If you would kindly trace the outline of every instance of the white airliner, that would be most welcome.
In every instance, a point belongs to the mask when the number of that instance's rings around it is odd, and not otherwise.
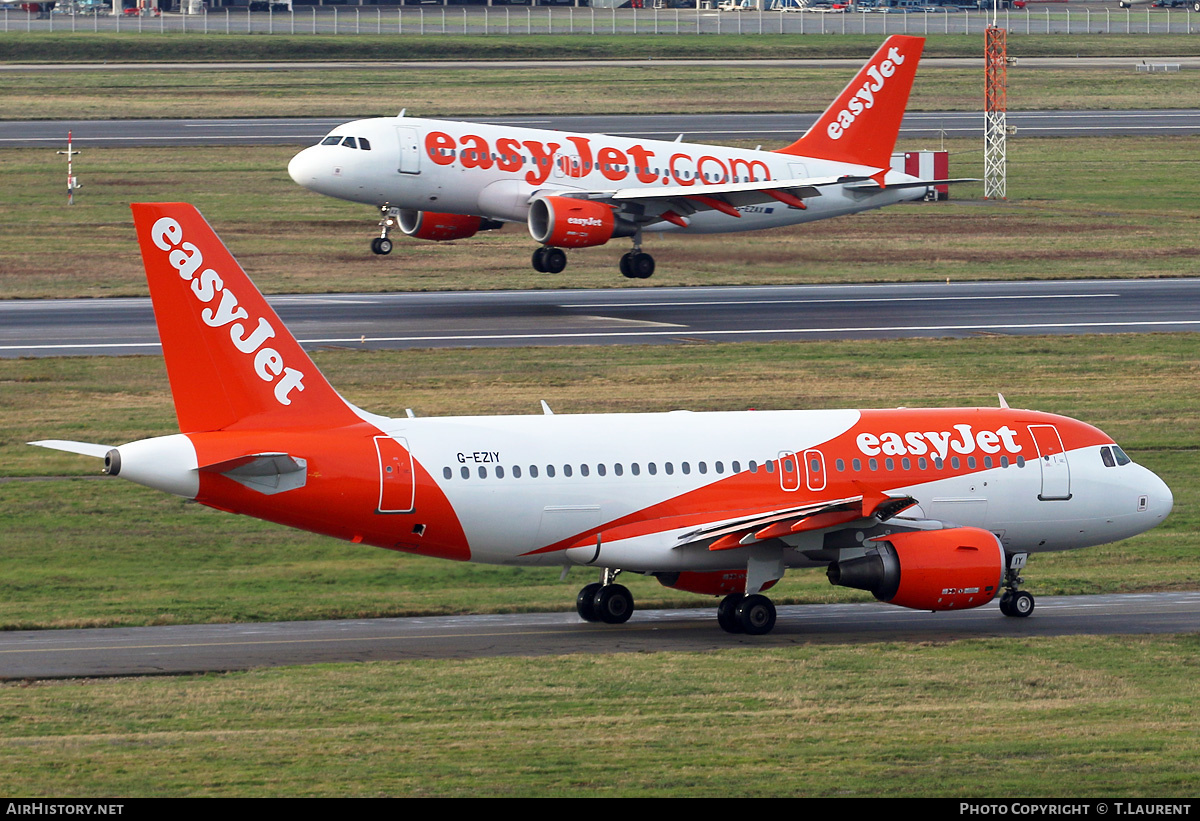
[[[32,443],[105,459],[105,472],[209,505],[358,543],[462,561],[600,569],[600,579],[579,591],[576,608],[583,619],[620,624],[635,608],[629,590],[613,581],[621,571],[652,575],[667,587],[723,597],[716,614],[726,631],[766,634],[775,624],[775,607],[763,593],[790,568],[825,568],[831,583],[871,591],[880,601],[931,611],[980,607],[1001,593],[1000,610],[1009,616],[1028,616],[1035,604],[1019,578],[1028,553],[1087,547],[1127,538],[1158,525],[1172,509],[1172,492],[1154,473],[1136,464],[1103,431],[1070,418],[1008,407],[982,408],[497,416],[445,418],[387,418],[351,406],[328,384],[197,210],[186,204],[135,204],[133,211],[181,433],[115,446],[55,440]]]
[[[381,211],[380,233],[371,244],[375,254],[391,253],[393,227],[412,237],[436,241],[462,239],[509,222],[526,222],[531,236],[539,244],[531,263],[538,272],[560,273],[568,263],[564,249],[602,245],[616,237],[631,237],[633,249],[620,258],[620,272],[630,278],[647,278],[654,272],[655,260],[642,249],[643,232],[721,233],[764,229],[835,217],[924,197],[929,187],[957,180],[924,180],[890,169],[891,157],[924,43],[922,37],[891,36],[803,137],[776,152],[484,124],[400,117],[360,120],[338,126],[317,145],[303,150],[289,162],[289,174],[299,185],[328,196],[375,205]]]

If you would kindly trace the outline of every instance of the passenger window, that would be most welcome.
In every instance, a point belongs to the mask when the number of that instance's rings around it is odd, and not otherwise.
[[[657,468],[656,463],[652,462],[648,463],[647,470],[650,475],[657,475]]]
[[[547,465],[546,470],[546,474],[548,478],[553,478],[555,475],[555,469],[553,465]]]
[[[581,464],[580,468],[580,472],[582,476],[587,477],[589,474],[589,468],[587,464]]]
[[[487,469],[483,466],[479,466],[478,471],[479,478],[483,479],[487,479]]]
[[[514,478],[521,478],[522,474],[520,466],[515,466],[515,464],[512,468],[512,474]]]
[[[570,464],[566,464],[563,468],[563,473],[564,477],[571,477],[573,474],[572,468]]]
[[[835,463],[836,470],[839,472],[845,472],[845,464],[844,460],[838,458]]]
[[[689,463],[685,461],[681,465],[681,469],[683,474],[688,475],[691,471]]]
[[[665,471],[667,475],[673,475],[674,471],[673,463],[667,462],[664,467],[665,467]]]
[[[497,466],[495,469],[496,478],[500,479],[504,479],[504,468],[501,466]]]
[[[717,461],[715,464],[715,469],[718,474],[724,474],[724,466],[722,461]]]
[[[739,461],[736,460],[731,463],[731,469],[734,474],[739,473],[741,470]]]
[[[634,476],[640,475],[640,467],[638,463],[632,463],[631,467],[631,471]]]
[[[623,476],[623,467],[621,463],[616,463],[614,466],[615,475],[619,476]]]
[[[529,469],[529,473],[531,478],[537,478],[539,474],[538,467],[535,465],[530,465]]]
[[[852,460],[852,468],[854,472],[862,472],[862,463],[860,459],[856,458]]]
[[[748,468],[751,473],[757,473],[758,469],[758,466],[756,461],[751,460],[748,464]]]
[[[469,469],[465,466],[461,468],[461,477],[464,479],[468,479],[470,475]]]
[[[453,475],[452,471],[450,467],[444,467],[443,474],[445,479],[451,479]]]

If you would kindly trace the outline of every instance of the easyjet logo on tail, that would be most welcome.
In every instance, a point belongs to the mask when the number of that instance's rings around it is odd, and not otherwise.
[[[904,64],[905,58],[896,47],[890,47],[887,58],[878,65],[870,65],[866,71],[868,78],[852,97],[847,101],[846,105],[827,126],[827,133],[830,139],[839,140],[845,133],[847,128],[865,111],[874,107],[877,95],[885,87],[887,80],[895,74],[897,66]]]
[[[274,396],[279,405],[290,406],[292,391],[304,391],[303,372],[286,366],[282,355],[275,349],[264,345],[277,334],[266,317],[258,317],[251,331],[245,322],[251,318],[234,293],[226,287],[220,274],[212,268],[204,268],[203,254],[195,244],[185,241],[182,227],[174,218],[162,217],[153,224],[150,235],[155,246],[168,254],[168,261],[184,281],[190,282],[190,289],[197,302],[208,306],[201,311],[201,320],[211,328],[229,327],[230,343],[241,353],[252,358],[252,366],[256,375],[265,382],[274,384]]]

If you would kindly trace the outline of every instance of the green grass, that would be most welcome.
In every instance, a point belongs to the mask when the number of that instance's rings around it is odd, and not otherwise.
[[[513,225],[466,240],[438,244],[398,237],[396,251],[382,259],[367,249],[376,218],[372,208],[318,196],[295,185],[286,175],[286,163],[299,146],[216,149],[88,149],[76,169],[85,186],[75,206],[64,209],[60,161],[46,149],[17,149],[0,152],[0,172],[9,187],[0,202],[0,298],[137,295],[147,292],[128,208],[129,201],[189,200],[199,207],[257,283],[267,293],[564,287],[646,287],[620,278],[615,266],[625,242],[571,252],[568,270],[560,276],[537,274],[528,265],[532,243],[524,226]],[[1056,278],[1185,276],[1200,273],[1200,235],[1196,230],[1192,168],[1200,141],[1198,137],[1035,139],[1018,137],[1009,144],[1009,203],[981,203],[979,183],[956,186],[948,203],[905,205],[786,229],[710,236],[648,235],[647,247],[659,260],[653,286]],[[975,141],[947,141],[953,175],[982,177],[982,151]],[[939,147],[938,141],[907,140],[902,150]]]
[[[1068,798],[1190,798],[1200,771],[1200,723],[1196,709],[1198,638],[1158,637],[999,639],[924,644],[802,645],[780,650],[736,649],[700,654],[670,653],[332,665],[186,678],[48,683],[0,686],[0,791],[7,795],[136,796],[316,796],[807,797],[878,796]]]
[[[446,117],[507,116],[590,113],[595,114],[821,112],[854,75],[856,68],[784,67],[758,64],[681,66],[648,64],[636,66],[583,65],[566,70],[499,67],[482,71],[417,68],[383,72],[377,68],[295,68],[162,71],[148,84],[142,72],[128,70],[6,71],[2,119],[132,119],[224,117],[345,117],[392,116],[403,108],[412,115]],[[1155,109],[1200,107],[1200,87],[1189,72],[1150,75],[1133,72],[1133,56],[1128,64],[1103,68],[1014,68],[1009,72],[1008,103],[1011,109]],[[926,66],[919,71],[908,108],[912,111],[980,111],[982,80],[980,69]],[[605,93],[581,101],[580,89],[603,88]]]
[[[694,58],[727,59],[866,58],[884,38],[878,34],[713,36],[709,35],[599,35],[477,36],[445,35],[417,36],[363,35],[336,37],[329,35],[282,35],[263,36],[138,32],[58,33],[9,31],[0,40],[0,62],[20,63],[65,62],[315,61],[328,60],[381,61],[418,60],[497,60]],[[1010,53],[1026,56],[1182,56],[1196,54],[1196,38],[1186,35],[1044,35],[1013,30],[1008,35]],[[941,57],[973,57],[982,54],[982,35],[928,35],[925,55]]]
[[[1125,592],[1196,588],[1200,581],[1195,454],[1200,447],[1200,419],[1193,398],[1200,390],[1193,334],[948,340],[373,352],[319,352],[317,363],[349,401],[376,412],[398,415],[411,406],[422,416],[536,412],[542,397],[559,413],[739,409],[994,405],[998,389],[1014,405],[1061,413],[1094,423],[1115,437],[1135,459],[1162,475],[1175,492],[1176,510],[1164,526],[1122,544],[1036,557],[1027,576],[1034,594]],[[276,620],[449,613],[568,610],[591,571],[577,570],[563,583],[556,569],[506,568],[443,562],[339,542],[215,511],[114,479],[59,478],[47,481],[0,481],[0,518],[5,530],[0,628]],[[98,460],[28,447],[27,440],[62,438],[115,444],[176,431],[161,360],[153,357],[0,360],[0,468],[5,476],[96,476]],[[867,600],[868,596],[831,587],[820,572],[791,572],[771,594],[779,603]],[[635,576],[628,581],[640,606],[711,606],[711,601]]]

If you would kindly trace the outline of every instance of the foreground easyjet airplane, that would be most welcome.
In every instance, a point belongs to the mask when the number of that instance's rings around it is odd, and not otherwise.
[[[585,620],[623,623],[634,609],[632,596],[613,579],[621,570],[651,575],[668,587],[723,597],[717,619],[728,632],[767,633],[775,623],[775,608],[763,593],[790,568],[825,567],[831,583],[867,590],[883,601],[917,609],[956,610],[986,605],[1003,589],[999,608],[1009,616],[1029,616],[1034,598],[1018,588],[1027,553],[1084,547],[1123,539],[1158,525],[1172,508],[1172,493],[1156,475],[1134,463],[1106,434],[1080,421],[1034,411],[998,408],[783,411],[427,418],[386,418],[355,408],[333,390],[199,213],[185,203],[132,205],[181,433],[113,446],[54,440],[34,444],[104,458],[106,472],[204,504],[359,543],[450,559],[501,564],[602,568],[601,581],[581,589],[577,609]]]
[[[654,258],[641,250],[643,232],[720,233],[764,229],[835,217],[923,197],[930,186],[956,180],[924,180],[890,169],[891,157],[923,47],[922,37],[891,36],[803,137],[775,152],[483,124],[400,117],[353,121],[337,127],[317,145],[298,153],[289,164],[289,174],[298,184],[323,194],[380,208],[380,235],[371,242],[375,254],[391,253],[390,231],[397,225],[405,235],[436,241],[462,239],[509,222],[524,222],[539,247],[532,256],[534,270],[559,274],[568,262],[563,249],[602,245],[615,237],[631,237],[633,249],[621,257],[619,269],[628,278],[648,278],[655,270]]]

